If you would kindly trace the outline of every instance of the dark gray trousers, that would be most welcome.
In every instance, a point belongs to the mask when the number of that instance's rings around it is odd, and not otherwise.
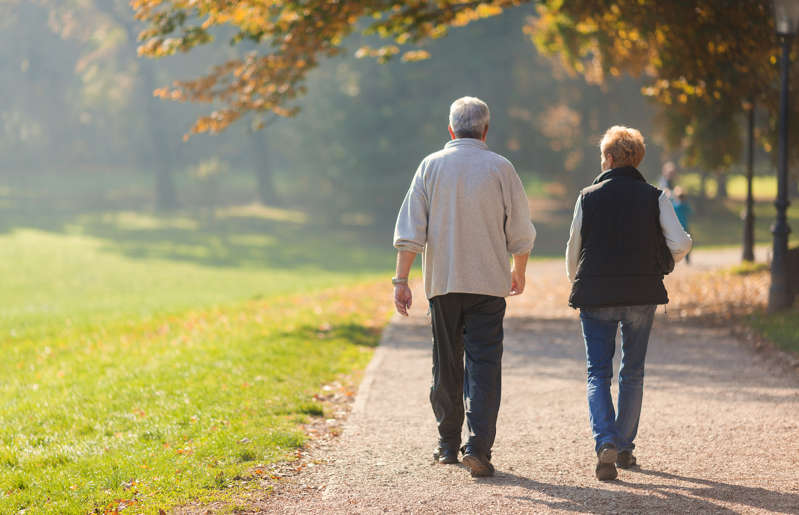
[[[477,294],[451,293],[430,299],[433,336],[433,381],[430,392],[430,399],[439,429],[439,446],[457,451],[461,443],[461,433],[464,417],[464,408],[470,437],[465,446],[467,451],[489,456],[495,439],[497,418],[501,395],[501,361],[503,349],[503,322],[506,306],[505,298]]]

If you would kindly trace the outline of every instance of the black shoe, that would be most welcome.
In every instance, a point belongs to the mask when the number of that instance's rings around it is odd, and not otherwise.
[[[453,449],[439,447],[434,451],[433,456],[434,460],[442,464],[458,464],[458,453],[457,449],[453,450]]]
[[[469,469],[472,477],[491,477],[495,475],[495,470],[488,457],[479,455],[469,451],[464,453],[462,461],[465,466]]]
[[[615,463],[618,456],[617,450],[615,445],[611,443],[604,443],[597,452],[598,459],[595,472],[598,480],[607,481],[616,479],[618,475]]]
[[[638,466],[637,465],[637,461],[635,457],[632,453],[633,452],[628,450],[619,452],[616,461],[616,465],[621,468],[626,469]]]

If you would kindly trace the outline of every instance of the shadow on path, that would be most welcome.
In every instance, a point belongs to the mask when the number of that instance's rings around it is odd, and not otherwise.
[[[784,493],[770,490],[683,476],[647,469],[628,469],[625,474],[640,475],[665,480],[661,483],[641,483],[634,481],[622,480],[606,483],[601,487],[586,487],[547,483],[498,470],[496,477],[475,480],[480,483],[517,488],[521,487],[537,494],[528,496],[512,495],[506,497],[530,506],[530,510],[544,508],[577,512],[600,513],[635,512],[689,512],[738,513],[713,501],[720,501],[767,511],[777,511],[789,513],[799,513],[799,494]],[[638,489],[641,493],[614,490],[614,486]]]

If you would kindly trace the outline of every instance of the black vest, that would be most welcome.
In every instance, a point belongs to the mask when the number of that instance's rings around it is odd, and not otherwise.
[[[597,177],[592,186],[584,189],[581,194],[582,220],[581,238],[582,242],[577,271],[569,300],[569,305],[575,308],[662,304],[669,303],[662,277],[673,269],[674,263],[665,241],[660,223],[659,198],[662,192],[648,183],[635,167],[621,167],[604,172]]]

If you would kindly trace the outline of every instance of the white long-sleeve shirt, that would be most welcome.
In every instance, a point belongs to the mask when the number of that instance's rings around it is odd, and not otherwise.
[[[692,248],[692,240],[689,234],[685,232],[677,217],[670,199],[664,191],[659,198],[660,222],[667,245],[676,263],[683,259]],[[576,275],[582,244],[581,232],[583,215],[581,197],[577,198],[570,230],[570,234],[566,249],[566,273],[570,282],[574,281]]]

